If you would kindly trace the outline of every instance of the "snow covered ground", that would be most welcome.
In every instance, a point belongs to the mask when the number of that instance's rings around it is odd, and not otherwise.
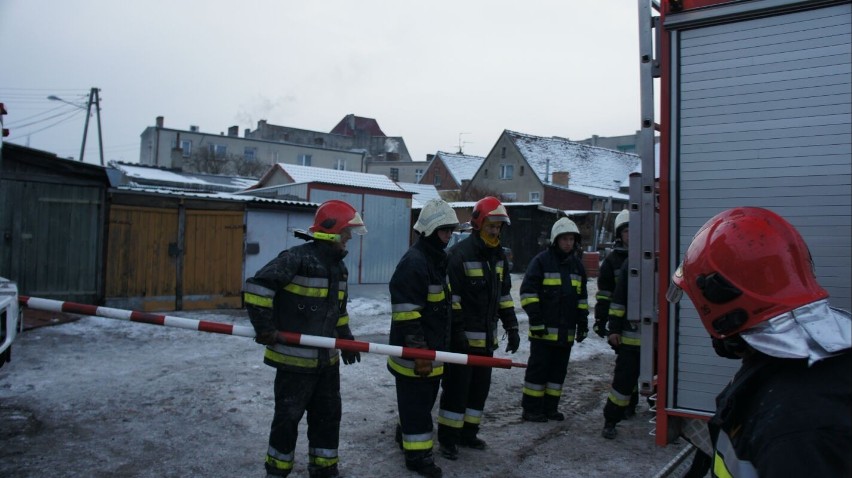
[[[272,406],[273,370],[262,363],[262,347],[246,338],[133,323],[98,317],[86,317],[74,322],[26,331],[16,342],[11,362],[0,370],[0,477],[261,477]],[[638,417],[621,423],[616,440],[601,439],[602,409],[609,386],[615,356],[603,340],[594,335],[574,347],[560,409],[568,418],[563,422],[523,423],[520,406],[523,369],[496,369],[480,435],[490,446],[484,451],[462,449],[460,461],[437,460],[447,477],[651,477],[684,448],[685,443],[656,447],[646,403],[641,400]],[[342,474],[350,478],[416,476],[404,468],[403,457],[393,440],[396,411],[394,383],[381,355],[363,354],[361,363],[342,367],[343,418],[340,448]],[[354,289],[349,309],[355,339],[386,343],[390,319],[389,297],[385,291],[359,297]],[[171,312],[171,315],[250,326],[244,311]],[[303,421],[293,476],[306,476],[307,444]],[[525,362],[529,353],[528,341],[524,340],[516,355],[499,352],[495,355]],[[528,317],[517,307],[523,338]],[[517,288],[522,276],[512,276]]]

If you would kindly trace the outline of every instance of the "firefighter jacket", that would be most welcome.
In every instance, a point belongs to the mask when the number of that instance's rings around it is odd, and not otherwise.
[[[478,234],[474,233],[454,246],[448,253],[448,274],[452,299],[453,315],[462,322],[469,347],[490,352],[498,347],[497,322],[501,320],[504,330],[517,329],[518,323],[514,309],[514,302],[511,296],[511,279],[508,268],[508,262],[501,247],[488,248]]]
[[[608,318],[610,304],[618,276],[618,272],[622,265],[626,262],[628,255],[628,250],[620,239],[615,242],[613,250],[607,255],[600,266],[597,284],[598,286],[598,291],[596,295],[595,316],[595,320],[605,322]]]
[[[574,342],[575,332],[578,326],[586,330],[589,311],[587,299],[587,276],[581,261],[576,254],[566,254],[556,246],[552,246],[535,256],[527,268],[520,290],[522,306],[528,315],[531,330],[544,328],[547,332],[541,336],[529,335],[530,340],[537,340],[556,345],[569,345]]]
[[[849,409],[852,399],[852,352],[848,348],[844,353],[820,361],[809,367],[807,359],[779,359],[757,352],[743,359],[742,366],[732,381],[716,399],[717,411],[708,424],[714,447],[712,470],[715,477],[744,477],[811,476],[829,477],[852,476],[852,416]]]
[[[311,241],[284,251],[257,272],[255,276],[246,280],[244,291],[244,301],[252,324],[257,334],[273,330],[335,338],[352,339],[346,305],[348,300],[347,289],[348,272],[343,260],[347,252],[335,249],[331,243],[324,241]],[[337,366],[339,362],[339,350],[277,343],[266,347],[264,358],[266,364],[280,369],[310,373],[329,366]]]
[[[392,312],[392,319],[389,340],[390,345],[433,350],[449,350],[451,333],[451,300],[446,275],[447,254],[422,236],[411,246],[398,263],[389,284]],[[391,373],[399,377],[421,379],[414,371],[414,360],[397,357],[388,357],[387,366]],[[439,378],[443,373],[443,363],[435,361],[432,365],[432,372],[427,378]]]
[[[639,325],[639,321],[634,321],[628,320],[627,313],[628,285],[628,274],[629,268],[626,260],[617,272],[616,286],[612,296],[609,309],[608,328],[610,334],[618,334],[622,336],[621,341],[622,345],[633,346],[637,347],[641,345],[641,333]]]

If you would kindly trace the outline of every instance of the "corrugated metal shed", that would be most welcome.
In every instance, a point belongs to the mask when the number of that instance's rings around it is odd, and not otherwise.
[[[319,203],[333,199],[345,201],[359,211],[368,229],[367,236],[354,236],[347,245],[349,253],[345,260],[350,273],[349,282],[359,284],[388,283],[398,261],[407,250],[409,239],[412,193],[404,190],[385,176],[381,175],[298,166],[279,163],[271,168],[261,179],[256,186],[242,193],[272,198],[285,197]]]

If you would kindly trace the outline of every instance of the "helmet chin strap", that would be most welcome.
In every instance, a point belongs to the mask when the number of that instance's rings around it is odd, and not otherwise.
[[[499,236],[493,238],[488,234],[486,233],[484,229],[480,229],[479,236],[483,241],[489,248],[495,248],[500,245],[500,240]]]

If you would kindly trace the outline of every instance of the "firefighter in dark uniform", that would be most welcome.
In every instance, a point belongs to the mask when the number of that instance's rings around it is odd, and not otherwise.
[[[338,477],[338,447],[341,410],[339,363],[341,357],[347,365],[361,360],[359,353],[279,343],[275,340],[278,332],[288,332],[353,340],[346,306],[348,272],[343,260],[346,254],[346,244],[353,234],[366,234],[366,229],[360,215],[347,203],[335,199],[323,203],[317,210],[310,232],[297,231],[296,236],[310,241],[284,251],[245,282],[244,300],[258,343],[266,345],[264,362],[277,369],[274,385],[275,406],[265,464],[268,477],[288,476],[293,468],[299,421],[307,411],[309,450],[308,470],[312,478]]]
[[[580,233],[575,223],[564,217],[554,223],[551,231],[549,248],[535,256],[527,269],[520,289],[521,303],[529,318],[530,354],[524,380],[522,396],[523,420],[537,422],[550,420],[563,421],[565,416],[558,409],[573,342],[582,342],[588,334],[587,274],[580,258]]]
[[[472,212],[471,224],[474,230],[471,235],[454,246],[449,253],[448,274],[452,296],[453,314],[462,318],[469,354],[491,357],[498,346],[498,318],[508,337],[507,352],[515,353],[520,345],[517,320],[511,295],[511,279],[506,258],[500,245],[500,235],[503,225],[510,222],[505,207],[495,197],[486,197],[476,203]],[[487,444],[478,437],[484,407],[491,385],[491,368],[446,364],[442,386],[438,423],[439,452],[452,461],[458,458],[458,446],[482,450]]]
[[[451,343],[451,299],[446,277],[447,256],[444,251],[453,232],[460,225],[455,212],[444,200],[434,199],[425,204],[413,228],[420,233],[417,240],[400,260],[390,281],[389,286],[392,309],[392,319],[388,344],[412,348],[449,351]],[[437,397],[444,368],[443,363],[424,359],[407,359],[389,356],[387,366],[395,378],[399,419],[396,431],[397,444],[404,450],[406,467],[425,477],[440,478],[443,471],[433,461],[433,433],[432,409]]]
[[[616,352],[616,359],[610,392],[603,410],[605,424],[602,433],[603,438],[612,439],[617,436],[616,424],[623,419],[633,417],[638,400],[638,390],[637,385],[640,372],[640,354],[641,338],[638,321],[627,320],[627,297],[628,289],[627,284],[629,265],[626,260],[617,273],[616,287],[610,303],[608,329],[608,341],[610,345]]]
[[[742,360],[742,365],[732,381],[716,399],[716,412],[708,424],[715,451],[710,466],[714,477],[852,476],[852,373],[852,319],[849,312],[830,307],[827,293],[817,282],[810,253],[806,244],[795,228],[777,214],[762,208],[740,207],[722,212],[709,220],[694,237],[679,268],[675,271],[667,299],[676,303],[684,290],[689,297],[720,356]]]
[[[600,266],[597,284],[599,289],[596,295],[594,331],[599,337],[604,338],[608,337],[607,329],[610,301],[615,288],[618,271],[628,258],[629,232],[629,210],[622,210],[617,215],[614,221],[614,238],[612,251],[605,257]]]

